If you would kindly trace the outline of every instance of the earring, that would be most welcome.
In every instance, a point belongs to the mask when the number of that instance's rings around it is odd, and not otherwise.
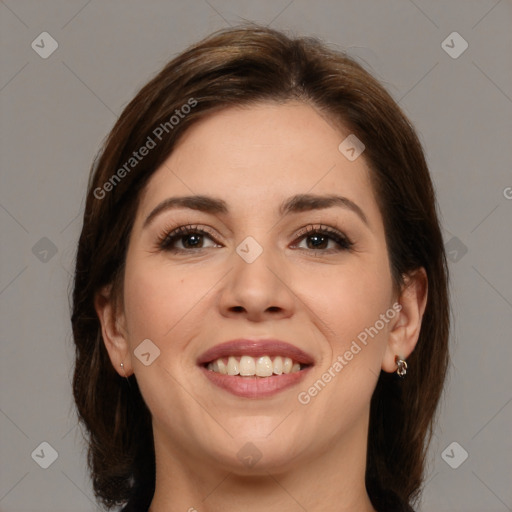
[[[126,383],[127,382],[129,386],[130,384],[129,377],[126,373],[125,369],[124,368],[124,363],[122,362],[121,361],[120,366],[122,371],[124,375],[124,379],[126,379]]]
[[[400,377],[404,377],[406,375],[407,371],[407,365],[406,361],[402,359],[399,356],[395,356],[395,363],[397,364],[397,368],[396,372]]]

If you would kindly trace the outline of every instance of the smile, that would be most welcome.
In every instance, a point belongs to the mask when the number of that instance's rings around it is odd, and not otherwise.
[[[210,348],[198,358],[197,363],[208,380],[216,386],[237,396],[248,398],[263,398],[272,396],[300,382],[314,364],[314,358],[292,344],[278,340],[262,339],[239,339],[223,343]]]

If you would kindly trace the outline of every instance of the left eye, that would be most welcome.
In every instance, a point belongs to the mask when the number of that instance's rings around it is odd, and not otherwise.
[[[328,249],[329,242],[335,243],[333,244],[336,245],[336,241],[331,237],[321,233],[316,234],[304,236],[301,241],[301,243],[306,241],[306,248],[315,250],[322,249]],[[307,244],[308,241],[312,243]]]
[[[209,239],[213,242],[211,235],[204,230],[182,226],[179,228],[166,235],[160,243],[160,248],[169,251],[183,251],[189,249],[201,249],[206,247],[203,244],[205,238]],[[181,241],[182,247],[176,247],[176,243],[180,243]],[[212,246],[216,246],[215,242]]]
[[[320,250],[322,251],[331,249],[338,250],[347,250],[351,248],[353,244],[347,237],[336,231],[317,229],[308,229],[305,234],[301,235],[299,239],[301,243],[305,241],[307,246],[306,249],[316,250]],[[329,246],[329,242],[333,242],[330,248]]]

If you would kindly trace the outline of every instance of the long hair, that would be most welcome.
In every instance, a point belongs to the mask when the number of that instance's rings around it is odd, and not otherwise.
[[[129,103],[111,131],[92,166],[81,235],[77,251],[73,296],[72,323],[76,354],[73,389],[79,416],[88,437],[88,460],[96,496],[108,508],[128,501],[149,504],[155,487],[155,459],[150,414],[139,391],[135,377],[121,378],[113,368],[102,339],[99,320],[94,309],[94,296],[102,287],[111,283],[115,295],[121,301],[125,257],[141,191],[187,129],[207,115],[230,106],[298,100],[316,107],[338,126],[355,134],[366,146],[364,157],[371,170],[371,180],[383,219],[393,282],[398,290],[404,283],[404,276],[422,266],[428,276],[428,296],[419,339],[408,361],[410,372],[402,382],[393,374],[381,373],[371,402],[365,486],[375,507],[387,492],[408,504],[418,498],[422,486],[425,458],[448,363],[449,307],[448,300],[448,273],[433,186],[420,142],[408,119],[385,89],[352,58],[311,38],[292,38],[278,31],[252,25],[216,32],[173,59]],[[160,133],[158,143],[142,160],[132,161],[132,154]],[[185,114],[176,122],[177,110]]]

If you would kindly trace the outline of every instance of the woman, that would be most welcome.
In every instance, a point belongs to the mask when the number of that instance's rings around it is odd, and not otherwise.
[[[252,26],[218,32],[176,57],[138,93],[120,116],[93,167],[76,264],[72,324],[77,349],[73,396],[88,434],[89,460],[96,495],[107,508],[124,504],[124,511],[216,510],[409,511],[420,496],[426,451],[447,365],[449,324],[446,263],[432,184],[420,144],[408,120],[382,86],[350,58],[308,38],[292,39],[275,30]]]

